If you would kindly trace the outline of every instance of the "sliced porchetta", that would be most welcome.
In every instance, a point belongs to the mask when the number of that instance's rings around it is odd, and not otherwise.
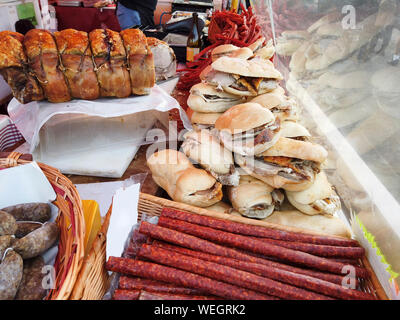
[[[79,31],[72,29],[65,29],[54,34],[61,60],[63,72],[73,98],[89,100],[97,99],[99,97],[100,91],[93,63],[91,50],[87,33],[83,31]]]
[[[126,53],[120,34],[109,29],[95,29],[89,33],[89,39],[94,61],[101,97],[116,97],[121,98],[130,96],[132,93],[130,76],[128,70],[128,66]]]
[[[22,104],[28,103],[32,101],[38,101],[44,99],[43,91],[36,78],[30,72],[27,58],[23,48],[23,44],[24,36],[20,33],[8,31],[2,31],[0,34],[0,73],[11,89],[14,97]]]
[[[65,102],[71,100],[71,96],[67,82],[61,70],[60,59],[56,43],[53,36],[49,31],[41,29],[31,29],[26,34],[23,41],[24,48],[28,58],[30,69],[40,84],[47,99],[51,102]]]

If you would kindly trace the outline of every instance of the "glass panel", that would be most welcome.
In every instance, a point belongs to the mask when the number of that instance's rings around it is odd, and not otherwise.
[[[316,140],[330,149],[330,159],[325,165],[330,181],[334,184],[344,203],[344,213],[349,220],[354,213],[371,233],[394,272],[400,273],[400,139],[398,135],[400,127],[400,3],[395,0],[274,0],[254,0],[253,5],[266,38],[274,38],[276,48],[275,65],[285,76],[287,93],[295,97],[303,108],[303,122],[315,134]]]

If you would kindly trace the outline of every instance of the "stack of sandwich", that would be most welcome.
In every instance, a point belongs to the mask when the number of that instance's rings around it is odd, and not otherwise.
[[[285,90],[278,84],[283,77],[270,61],[254,55],[251,50],[224,45],[213,50],[214,63],[201,74],[202,82],[191,88],[188,104],[193,111],[191,119],[195,130],[185,133],[181,151],[163,150],[155,153],[147,160],[154,179],[169,195],[173,200],[197,206],[258,219],[266,219],[271,216],[276,216],[286,198],[290,204],[298,210],[293,221],[300,221],[299,214],[333,216],[340,208],[340,201],[320,166],[329,156],[324,148],[314,142],[308,130],[297,122],[299,118],[299,111],[295,100],[285,95]]]

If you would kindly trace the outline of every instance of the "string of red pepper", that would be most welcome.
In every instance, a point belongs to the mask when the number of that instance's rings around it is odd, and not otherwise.
[[[194,57],[195,61],[186,63],[187,67],[188,68],[176,70],[179,72],[183,72],[177,85],[177,88],[181,90],[188,90],[194,85],[200,82],[200,74],[206,67],[212,63],[211,56],[211,51],[217,46],[225,44],[231,44],[240,47],[247,47],[262,37],[261,28],[257,23],[256,18],[251,7],[247,9],[241,3],[241,14],[231,11],[224,10],[222,11],[216,10],[211,17],[211,23],[216,23],[220,29],[221,33],[214,35],[215,42],[211,45],[205,48]]]

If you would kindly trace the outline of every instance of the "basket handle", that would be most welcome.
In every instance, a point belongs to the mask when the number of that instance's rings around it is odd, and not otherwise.
[[[5,158],[6,160],[6,167],[14,167],[18,165],[18,160],[33,161],[33,158],[31,154],[24,154],[16,152],[0,152],[0,158]]]
[[[6,167],[14,167],[18,165],[18,161],[21,157],[23,154],[16,152],[10,152],[7,156],[7,152],[5,155],[6,161]]]

